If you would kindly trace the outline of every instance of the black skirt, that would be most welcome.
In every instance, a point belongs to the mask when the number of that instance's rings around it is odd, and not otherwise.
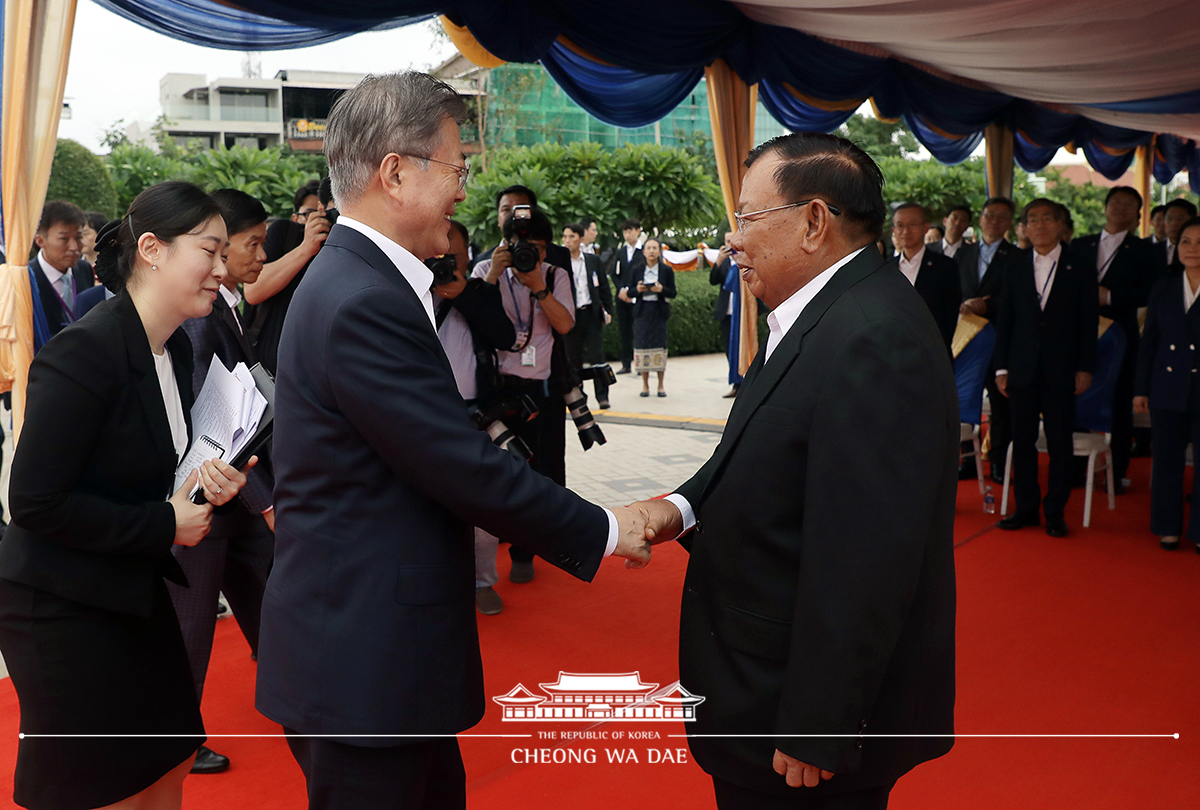
[[[206,738],[180,628],[164,583],[158,582],[152,614],[146,618],[95,608],[36,588],[0,579],[0,646],[21,706],[21,734],[168,735],[159,737],[24,737],[19,742],[13,799],[18,805],[45,810],[82,810],[112,804],[144,790],[192,755]]]

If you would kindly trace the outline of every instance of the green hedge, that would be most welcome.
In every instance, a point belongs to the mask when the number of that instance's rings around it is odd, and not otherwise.
[[[108,217],[114,217],[117,209],[117,195],[114,185],[105,168],[104,162],[81,144],[72,140],[60,139],[57,142],[46,199],[51,200],[61,199],[73,202],[85,211],[96,210]]]
[[[670,355],[678,356],[721,352],[720,324],[711,317],[718,297],[718,287],[709,283],[709,271],[706,267],[695,271],[675,273],[675,278],[678,295],[671,302],[672,306],[668,327],[668,346]],[[606,358],[611,362],[619,362],[620,336],[615,317],[614,322],[604,330],[604,347]],[[766,325],[765,316],[759,319],[760,341],[765,340]]]

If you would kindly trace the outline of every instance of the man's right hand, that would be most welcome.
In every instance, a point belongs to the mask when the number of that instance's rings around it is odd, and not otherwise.
[[[512,262],[511,252],[506,244],[503,243],[495,249],[491,257],[491,265],[489,271],[486,276],[486,280],[490,283],[495,284],[507,269],[511,266]]]
[[[327,218],[314,213],[308,216],[305,226],[302,245],[313,257],[318,253],[329,233],[330,223]]]
[[[211,527],[211,518],[213,506],[206,502],[198,506],[191,502],[189,495],[199,480],[199,470],[194,470],[179,489],[168,501],[174,509],[176,525],[174,543],[190,547],[197,545],[207,534]]]
[[[683,517],[678,507],[673,503],[665,499],[652,499],[631,504],[630,508],[643,512],[646,520],[646,536],[652,545],[672,540],[679,536],[683,529]]]
[[[977,297],[968,299],[961,304],[960,308],[960,312],[964,314],[971,314],[982,317],[986,314],[987,308],[986,298]]]
[[[626,303],[632,303],[631,299],[628,295],[626,288],[621,288],[618,292],[618,299]]]
[[[1144,414],[1149,412],[1149,398],[1145,396],[1134,396],[1132,403],[1134,413]]]
[[[621,507],[612,510],[618,521],[618,541],[612,555],[626,558],[626,568],[641,568],[649,564],[651,555],[647,532],[646,514],[642,511],[629,507]]]
[[[997,389],[1002,395],[1006,397],[1008,396],[1007,389],[1007,374],[996,375],[996,385]]]

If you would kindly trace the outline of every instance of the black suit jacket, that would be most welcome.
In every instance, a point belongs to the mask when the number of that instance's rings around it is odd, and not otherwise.
[[[958,266],[963,301],[973,298],[984,298],[987,309],[983,316],[990,320],[994,319],[1000,291],[1003,281],[1006,263],[1021,252],[1018,247],[1002,238],[982,278],[979,275],[978,270],[981,242],[962,245],[953,258]]]
[[[1178,249],[1176,245],[1171,262],[1167,263],[1167,250],[1169,242],[1165,239],[1161,242],[1155,243],[1151,245],[1154,258],[1155,270],[1155,280],[1165,274],[1183,272],[1183,266],[1178,256]]]
[[[473,525],[499,536],[522,536],[523,545],[574,576],[590,581],[607,547],[608,521],[604,511],[555,484],[495,445],[470,423],[429,315],[409,283],[376,244],[356,230],[336,224],[292,301],[281,342],[273,449],[276,477],[276,557],[263,602],[256,705],[267,717],[306,734],[453,734],[472,726],[484,715],[484,692],[476,623]],[[365,746],[396,746],[394,738],[352,739]]]
[[[54,287],[44,273],[36,255],[29,263],[29,267],[34,273],[38,283],[37,293],[34,297],[34,303],[39,304],[45,314],[51,337],[76,320],[64,311]],[[75,279],[76,297],[95,286],[95,277],[90,264],[82,258],[70,271]]]
[[[0,576],[96,607],[145,617],[151,614],[156,582],[163,576],[186,586],[186,579],[171,553],[175,532],[174,509],[165,501],[172,492],[176,457],[156,369],[144,327],[127,293],[96,306],[87,318],[61,332],[44,346],[30,366],[26,421],[13,460],[10,500],[12,522],[0,544]],[[187,337],[180,329],[167,341],[186,418],[191,408],[191,348]]]
[[[1193,305],[1186,313],[1183,307],[1183,275],[1173,274],[1158,281],[1149,298],[1144,332],[1139,349],[1134,386],[1134,396],[1149,396],[1151,408],[1183,413],[1200,409],[1200,352],[1200,306]]]
[[[1098,323],[1098,294],[1094,266],[1081,259],[1064,243],[1044,310],[1040,306],[1033,266],[1033,249],[1026,250],[1009,264],[1007,279],[1002,291],[996,323],[996,341],[993,358],[996,370],[1008,370],[1008,387],[1024,387],[1041,383],[1074,388],[1074,376],[1077,371],[1094,373]]]
[[[957,324],[962,297],[958,267],[954,260],[929,250],[927,244],[914,287],[924,301],[938,328],[947,351],[949,352]],[[886,262],[889,267],[899,271],[899,256],[894,256]]]
[[[240,362],[251,368],[258,362],[255,351],[238,325],[237,316],[224,299],[218,296],[208,317],[187,320],[182,326],[193,346],[191,383],[194,396],[198,396],[207,377],[212,359],[215,355],[227,370],[232,370]],[[239,493],[239,500],[254,514],[258,514],[271,507],[273,482],[270,472],[270,465],[265,452],[259,452],[259,463],[249,472],[247,484]],[[218,509],[233,508],[226,506]]]
[[[1147,305],[1151,288],[1159,274],[1153,254],[1153,245],[1129,232],[1112,257],[1104,276],[1101,280],[1097,269],[1098,284],[1107,288],[1111,295],[1111,304],[1099,306],[1099,315],[1109,318],[1120,325],[1128,341],[1126,358],[1131,361],[1135,356],[1139,338],[1138,309]],[[1100,233],[1075,239],[1071,246],[1078,256],[1098,268]]]
[[[646,305],[656,304],[660,307],[663,317],[669,317],[671,308],[668,299],[676,297],[677,293],[673,268],[661,261],[658,263],[659,281],[663,287],[663,292],[657,294],[658,298],[654,301],[643,301],[643,294],[637,291],[637,285],[643,282],[646,267],[644,263],[632,270],[628,294],[633,301],[633,311],[636,317]]]
[[[718,287],[718,293],[713,312],[713,319],[719,322],[729,315],[729,301],[731,294],[724,286],[730,267],[730,259],[727,258],[710,267],[710,284]]]
[[[779,735],[763,737],[691,738],[696,761],[709,773],[762,792],[798,796],[771,767],[774,749],[838,774],[802,795],[836,793],[889,783],[919,763],[949,751],[951,739],[906,737],[856,738],[862,732],[885,735],[948,734],[953,732],[955,598],[953,540],[959,425],[957,393],[939,334],[909,282],[869,246],[838,272],[807,306],[764,366],[765,345],[746,376],[714,456],[677,491],[691,503],[700,522],[689,536],[691,553],[681,608],[680,673],[683,687],[707,698],[696,712],[695,734]]]
[[[623,243],[616,248],[614,261],[611,273],[616,291],[618,292],[622,289],[628,289],[628,296],[632,299],[636,292],[635,285],[632,281],[634,272],[638,267],[644,267],[645,263],[644,256],[641,248],[635,249],[632,260],[627,260],[627,245]]]

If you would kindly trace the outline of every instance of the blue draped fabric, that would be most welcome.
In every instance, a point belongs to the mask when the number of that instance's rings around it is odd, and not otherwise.
[[[953,364],[960,409],[960,421],[972,425],[980,425],[982,415],[982,395],[995,341],[995,327],[990,323],[986,323],[980,331],[962,350],[954,360]]]
[[[215,0],[95,0],[124,17],[178,39],[212,47],[240,50],[269,50],[321,43],[362,31],[406,25],[443,12],[468,29],[484,48],[507,62],[541,62],[570,97],[598,119],[621,126],[640,126],[658,119],[693,88],[704,66],[721,57],[747,82],[760,82],[760,96],[771,115],[792,130],[833,130],[851,113],[823,108],[871,96],[884,118],[904,118],[920,142],[944,163],[962,161],[977,146],[988,123],[1003,122],[1015,131],[1014,158],[1027,171],[1043,168],[1059,147],[1073,141],[1102,175],[1115,178],[1128,166],[1133,154],[1123,151],[1147,142],[1151,133],[1112,126],[992,91],[956,83],[901,61],[858,53],[792,29],[754,22],[727,0],[573,0],[457,0],[453,6],[443,0],[357,0],[353,3],[331,3],[326,0],[236,0],[240,11]],[[1200,107],[1200,90],[1155,98],[1084,105],[1099,110],[1152,114],[1196,112]],[[1154,167],[1160,181],[1172,170],[1200,164],[1194,146],[1177,146]],[[596,59],[585,57],[558,43],[563,35]],[[788,90],[788,85],[816,103],[815,107]]]
[[[855,110],[824,110],[810,105],[802,101],[778,82],[763,79],[759,84],[759,98],[774,119],[790,130],[795,131],[812,131],[831,132],[839,127],[854,114]]]
[[[699,67],[675,73],[654,75],[640,74],[628,69],[595,62],[556,42],[541,60],[542,65],[568,96],[595,117],[610,125],[634,128],[649,125],[665,117],[692,92],[704,76],[703,68]],[[623,88],[625,92],[613,92],[617,88]]]

